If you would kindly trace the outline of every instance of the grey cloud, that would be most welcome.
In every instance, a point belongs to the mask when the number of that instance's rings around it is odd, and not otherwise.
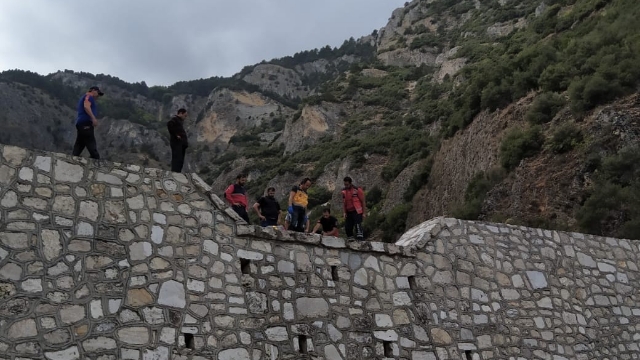
[[[117,0],[83,3],[72,1],[31,0],[16,2],[0,2],[0,69],[19,68],[45,73],[67,68],[95,73],[107,73],[131,82],[144,80],[149,84],[170,84],[177,81],[213,76],[228,76],[240,70],[243,66],[325,45],[338,46],[351,36],[357,38],[385,25],[393,10],[403,5],[403,1],[389,0],[327,0],[323,1],[293,0],[174,1],[166,0]]]

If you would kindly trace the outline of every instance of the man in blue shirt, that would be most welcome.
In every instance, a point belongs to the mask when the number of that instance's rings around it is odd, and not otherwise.
[[[77,116],[76,121],[77,137],[74,145],[73,152],[73,156],[80,156],[85,147],[88,149],[91,158],[96,159],[100,159],[96,146],[96,141],[94,133],[94,128],[99,124],[96,118],[97,112],[96,98],[105,94],[96,86],[92,86],[79,100],[77,106]]]

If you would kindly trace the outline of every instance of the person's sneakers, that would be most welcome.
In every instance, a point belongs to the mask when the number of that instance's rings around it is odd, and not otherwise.
[[[347,241],[353,241],[356,239],[352,236],[348,236],[350,237],[347,237]]]

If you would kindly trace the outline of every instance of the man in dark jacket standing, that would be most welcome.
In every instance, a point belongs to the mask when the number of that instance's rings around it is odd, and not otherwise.
[[[170,121],[168,121],[167,125],[170,136],[170,144],[172,153],[171,164],[171,171],[180,173],[183,167],[187,146],[188,148],[188,141],[186,131],[184,130],[183,123],[187,116],[187,109],[181,108],[177,111],[177,115],[173,116]]]

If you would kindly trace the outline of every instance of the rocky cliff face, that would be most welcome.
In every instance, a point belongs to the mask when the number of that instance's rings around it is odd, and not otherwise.
[[[501,169],[500,176],[481,189],[475,218],[539,225],[543,219],[576,230],[577,211],[589,196],[598,171],[592,156],[611,156],[624,147],[637,145],[640,132],[637,123],[640,112],[636,95],[579,114],[574,107],[580,89],[598,89],[610,84],[605,80],[594,86],[541,90],[543,82],[552,83],[576,66],[547,66],[564,50],[544,48],[572,38],[556,41],[565,25],[570,29],[580,25],[575,10],[594,4],[582,0],[570,7],[563,1],[547,7],[534,0],[486,2],[473,1],[415,0],[394,12],[386,26],[356,41],[346,41],[341,49],[316,50],[251,66],[229,79],[213,78],[180,83],[167,88],[135,90],[139,84],[128,84],[64,71],[50,76],[80,93],[93,83],[104,87],[108,95],[100,101],[104,109],[125,107],[125,116],[105,116],[96,132],[101,155],[112,160],[168,168],[170,154],[165,121],[182,106],[191,112],[185,125],[190,138],[186,169],[200,173],[218,194],[241,172],[249,173],[249,189],[252,200],[269,186],[276,186],[278,198],[286,197],[291,186],[307,176],[314,177],[315,194],[336,211],[341,208],[342,177],[351,176],[359,186],[379,193],[368,224],[375,236],[392,240],[386,229],[395,227],[401,229],[439,215],[452,215],[466,206],[479,174]],[[75,136],[73,125],[75,110],[38,86],[5,81],[0,76],[0,119],[6,130],[0,133],[0,143],[70,153]],[[529,130],[537,127],[545,144],[507,171],[500,162],[501,146],[513,129]],[[536,124],[524,120],[540,97],[551,94],[559,99],[558,114]],[[583,137],[560,154],[551,147],[577,131]],[[513,44],[540,35],[540,48],[528,51],[530,44]],[[606,92],[592,98],[607,97],[609,103],[622,92]],[[512,84],[526,84],[516,96],[511,89]],[[501,66],[517,59],[511,74]],[[613,227],[625,216],[616,213]],[[568,136],[558,130],[569,125]],[[551,32],[539,34],[547,26]],[[482,67],[493,60],[493,67]]]
[[[255,67],[252,72],[243,77],[244,81],[258,86],[263,90],[272,92],[292,99],[305,97],[310,93],[310,89],[304,85],[297,71],[276,65],[268,64],[262,64]]]
[[[314,144],[320,139],[325,136],[333,137],[338,135],[341,127],[340,120],[341,106],[333,103],[324,103],[320,105],[307,106],[302,109],[299,118],[294,117],[287,120],[284,131],[278,142],[285,145],[285,155],[301,149],[305,146]]]

